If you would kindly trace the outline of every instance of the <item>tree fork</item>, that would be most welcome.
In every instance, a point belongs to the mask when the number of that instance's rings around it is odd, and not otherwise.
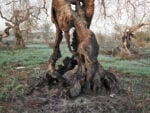
[[[111,90],[116,86],[117,80],[115,75],[103,69],[101,65],[99,63],[97,59],[99,50],[99,46],[96,39],[95,35],[89,28],[93,14],[94,12],[90,10],[94,10],[94,0],[77,0],[75,4],[77,9],[76,11],[72,11],[70,7],[70,2],[69,0],[67,1],[61,1],[62,8],[63,7],[68,7],[70,14],[71,12],[71,18],[72,16],[71,22],[75,28],[75,29],[72,46],[76,53],[75,55],[74,53],[72,58],[66,57],[63,63],[65,64],[59,66],[58,70],[57,68],[56,70],[54,66],[55,73],[48,73],[47,79],[52,80],[53,80],[53,78],[59,82],[68,82],[69,86],[69,88],[68,92],[71,97],[79,96],[78,95],[83,92],[86,93],[95,93],[93,94],[101,93],[103,88],[105,88],[107,92],[111,93]],[[54,8],[59,8],[56,10],[60,11],[58,14],[62,14],[60,12],[62,11],[58,9],[61,7],[57,7],[56,3]],[[59,24],[59,18],[55,18],[55,19]],[[86,8],[81,8],[87,6],[90,1],[90,5]],[[82,2],[83,6],[79,4],[78,2]],[[86,13],[88,12],[89,9],[91,13]],[[52,62],[55,59],[51,59]],[[77,65],[77,68],[75,68],[75,65]],[[66,15],[62,15],[65,17],[66,17]],[[55,40],[59,40],[58,38]],[[61,15],[58,17],[63,16]],[[70,29],[69,25],[68,28]],[[55,14],[57,15],[57,12]],[[48,79],[50,78],[52,78],[52,79]],[[66,13],[67,15],[67,10]],[[55,48],[54,51],[55,53]]]

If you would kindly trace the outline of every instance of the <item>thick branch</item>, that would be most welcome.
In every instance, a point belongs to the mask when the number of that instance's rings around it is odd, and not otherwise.
[[[12,23],[14,23],[10,20],[12,19],[9,19],[3,16],[3,15],[0,9],[0,14],[1,18]]]
[[[136,25],[130,28],[129,30],[130,32],[134,32],[140,28],[145,25],[150,25],[150,24],[141,23],[141,24]]]
[[[8,26],[4,31],[4,33],[0,34],[0,39],[8,37],[10,35],[9,32],[10,28],[11,30],[11,26]]]
[[[13,27],[10,23],[6,22],[5,25],[9,27]]]

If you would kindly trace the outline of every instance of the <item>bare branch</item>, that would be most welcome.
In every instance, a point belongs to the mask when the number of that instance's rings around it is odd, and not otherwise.
[[[40,20],[40,18],[39,18],[35,15],[33,13],[29,14],[34,18],[38,20]]]
[[[140,28],[145,25],[150,25],[150,23],[148,24],[142,23],[137,25],[136,25],[130,28],[129,30],[130,32],[134,32]]]
[[[146,14],[145,10],[144,13],[140,21],[141,24],[142,22],[146,15]]]
[[[12,23],[13,23],[11,20],[3,16],[2,12],[1,11],[0,9],[0,14],[1,18]]]
[[[16,0],[17,1],[12,0],[14,1],[11,1],[7,3],[6,4],[6,5],[10,5],[11,3],[15,3],[19,1]]]
[[[48,11],[46,7],[46,0],[43,0],[44,6],[43,4],[43,9],[45,9],[47,17],[48,15]]]
[[[22,17],[22,18],[19,22],[21,23],[25,21],[29,18],[30,12],[29,10],[31,9],[27,9],[26,11],[26,15]],[[21,12],[23,12],[22,10]]]

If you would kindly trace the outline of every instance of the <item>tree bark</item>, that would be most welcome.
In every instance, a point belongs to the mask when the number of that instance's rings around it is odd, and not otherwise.
[[[66,29],[71,29],[70,24],[65,24],[66,21],[62,21],[60,20],[64,17],[68,17],[68,14],[70,18],[68,18],[67,22],[72,24],[75,28],[75,29],[72,46],[75,51],[72,53],[73,57],[72,58],[66,57],[63,62],[63,65],[59,65],[57,70],[55,67],[56,61],[60,58],[55,56],[61,53],[59,48],[58,49],[54,48],[54,51],[50,58],[49,66],[48,69],[47,78],[50,84],[56,81],[58,82],[67,83],[69,86],[68,92],[69,96],[73,97],[77,96],[81,93],[90,93],[94,94],[101,93],[103,88],[105,88],[108,93],[110,94],[112,90],[116,87],[117,79],[115,75],[103,69],[103,68],[98,61],[99,46],[96,39],[95,35],[89,28],[94,11],[94,0],[84,0],[74,1],[74,5],[75,4],[77,9],[76,11],[72,11],[70,7],[70,1],[65,0],[61,0],[61,2],[59,5],[58,2],[60,0],[53,0],[52,8],[53,14],[53,22],[55,19],[55,24],[58,32],[55,33],[60,35],[62,32],[66,32],[59,26],[66,25]],[[58,45],[55,47],[59,47],[60,42],[61,42],[62,38],[57,36],[55,45]],[[61,9],[61,8],[65,8],[66,9],[62,10]],[[82,2],[83,6],[79,3]],[[63,14],[64,15],[60,15],[58,14]]]
[[[25,46],[25,44],[20,30],[19,25],[14,25],[12,28],[14,32],[15,38],[15,42],[16,40],[15,44],[15,48],[24,48]]]
[[[15,48],[24,48],[25,47],[25,43],[23,38],[22,35],[19,25],[21,24],[16,22],[16,23],[13,24],[15,25],[11,25],[11,24],[6,22],[6,26],[8,26],[8,27],[5,31],[8,36],[9,34],[9,29],[13,28],[12,29],[15,37]]]
[[[18,38],[14,37],[16,38],[15,47],[16,48],[24,48],[25,46],[24,40],[21,38],[20,38],[16,37]]]

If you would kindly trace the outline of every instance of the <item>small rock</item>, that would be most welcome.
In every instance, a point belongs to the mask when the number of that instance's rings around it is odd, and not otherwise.
[[[115,94],[110,94],[110,97],[113,98],[115,97]]]
[[[24,66],[20,66],[15,68],[18,70],[20,70],[26,68]]]
[[[35,70],[40,70],[40,68],[36,67],[37,68],[32,68]]]

